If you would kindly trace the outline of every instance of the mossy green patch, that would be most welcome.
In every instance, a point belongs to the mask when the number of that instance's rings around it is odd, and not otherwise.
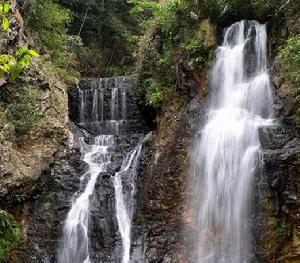
[[[10,261],[10,254],[11,250],[17,246],[20,240],[20,231],[19,227],[17,223],[11,214],[4,210],[0,210],[0,262],[6,263],[9,259]]]
[[[280,72],[281,76],[293,86],[293,88],[291,92],[291,94],[299,100],[300,100],[300,36],[295,36],[289,38],[284,45],[280,48],[279,52]]]

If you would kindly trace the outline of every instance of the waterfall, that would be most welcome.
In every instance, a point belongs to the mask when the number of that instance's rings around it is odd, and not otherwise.
[[[134,96],[131,90],[133,84],[135,86],[135,79],[132,75],[127,77],[121,77],[98,79],[89,81],[88,88],[86,83],[83,87],[77,86],[79,102],[78,101],[79,108],[79,122],[80,126],[86,128],[91,131],[100,134],[126,134],[129,127],[141,116],[136,116],[136,120],[131,114],[131,119],[128,119],[127,108],[128,103],[132,108],[134,103],[131,97],[128,102],[128,92],[130,91],[129,95]],[[134,105],[133,114],[138,114]]]
[[[114,158],[117,151],[118,147],[122,148],[127,145],[130,134],[135,134],[134,138],[135,142],[145,130],[141,131],[143,124],[141,120],[132,89],[136,82],[136,78],[132,75],[127,77],[122,77],[108,78],[85,81],[77,86],[78,102],[77,100],[80,126],[86,129],[85,133],[87,138],[80,138],[80,149],[83,161],[87,164],[88,168],[86,172],[80,177],[80,190],[73,196],[71,208],[66,218],[63,229],[62,237],[57,255],[59,263],[88,263],[93,262],[93,258],[90,258],[93,252],[89,243],[89,224],[90,200],[94,192],[97,181],[101,173],[107,173],[111,164],[119,158]],[[114,187],[116,203],[115,211],[108,211],[116,214],[119,231],[121,235],[124,250],[123,257],[123,263],[129,262],[130,248],[131,236],[130,238],[131,226],[135,203],[134,199],[136,192],[136,179],[138,163],[140,158],[143,142],[150,136],[148,135],[131,151],[127,154],[123,161],[120,171],[115,174],[112,187]],[[130,107],[130,115],[127,117],[127,107]],[[88,131],[92,131],[93,136],[89,135]],[[94,134],[100,134],[95,137]]]
[[[267,67],[266,40],[266,27],[255,21],[242,21],[234,24],[226,30],[223,43],[218,49],[211,77],[211,83],[212,95],[207,122],[195,140],[192,155],[192,163],[191,172],[195,181],[195,205],[198,235],[197,242],[197,263],[235,263],[250,262],[252,258],[250,221],[251,217],[251,209],[250,204],[252,179],[259,162],[258,156],[260,148],[258,133],[258,126],[272,124],[272,92]]]
[[[85,143],[83,138],[81,138],[81,152],[83,155],[83,160],[88,166],[88,170],[81,178],[81,182],[89,179],[82,193],[75,194],[71,209],[67,216],[63,231],[62,246],[58,255],[58,262],[65,263],[90,263],[89,254],[88,228],[89,198],[93,193],[99,174],[106,171],[107,166],[111,161],[111,154],[109,150],[114,144],[114,136],[110,135],[100,135],[95,138],[95,142],[92,146]]]
[[[136,193],[136,182],[137,168],[141,153],[143,144],[147,140],[148,140],[151,134],[148,134],[124,159],[120,172],[116,173],[114,179],[114,183],[116,203],[116,212],[119,230],[122,240],[123,248],[123,252],[122,263],[128,263],[130,259],[131,233],[131,223],[134,210],[134,197]],[[123,188],[123,183],[128,185],[128,188],[125,192]]]

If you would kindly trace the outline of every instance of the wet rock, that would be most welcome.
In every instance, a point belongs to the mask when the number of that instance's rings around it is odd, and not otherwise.
[[[281,125],[272,125],[270,126],[260,127],[258,131],[259,131],[259,137],[261,145],[263,149],[270,149],[274,150],[276,149],[280,149],[286,144],[292,140],[295,136],[295,131],[294,127]]]
[[[291,111],[287,109],[295,106],[288,105],[291,101],[286,98],[279,98],[283,110],[281,112],[279,116],[282,122],[275,125],[267,126],[259,128],[259,136],[262,147],[262,152],[261,156],[264,163],[262,175],[258,179],[255,185],[255,198],[253,202],[253,229],[255,249],[258,260],[262,262],[274,262],[280,260],[287,262],[293,262],[293,258],[297,258],[300,251],[298,246],[294,246],[299,232],[300,221],[298,217],[300,204],[299,200],[300,194],[298,187],[299,182],[300,166],[299,160],[300,152],[300,141],[296,125],[290,121]]]
[[[91,258],[92,262],[101,262],[105,263],[112,262],[121,262],[122,250],[122,243],[120,235],[118,231],[118,225],[117,220],[115,216],[115,203],[113,179],[111,175],[107,174],[101,174],[96,185],[92,200],[91,201],[90,218],[89,222],[90,228],[89,234],[90,232],[91,254]]]
[[[80,159],[80,154],[77,150],[69,153],[61,159],[56,161],[49,170],[44,172],[39,179],[37,183],[37,187],[32,199],[28,200],[23,210],[27,207],[27,212],[25,213],[22,228],[22,242],[15,255],[14,262],[19,263],[26,263],[55,262],[56,253],[64,221],[71,205],[71,198],[75,192],[79,189],[80,179],[80,175],[84,169],[84,165]]]

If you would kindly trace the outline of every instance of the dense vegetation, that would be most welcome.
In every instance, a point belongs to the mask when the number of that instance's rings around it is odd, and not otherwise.
[[[140,79],[142,88],[141,97],[145,103],[157,107],[172,94],[172,89],[179,90],[184,88],[178,77],[178,70],[183,67],[184,72],[198,72],[198,76],[209,67],[216,41],[213,36],[221,34],[219,29],[241,19],[256,19],[268,25],[270,33],[272,48],[275,56],[280,48],[282,70],[289,73],[286,78],[293,78],[293,82],[298,80],[292,76],[296,76],[300,66],[296,62],[295,56],[299,57],[299,52],[295,52],[297,48],[297,36],[299,39],[299,1],[289,1],[277,0],[273,1],[263,0],[214,0],[210,1],[200,0],[178,0],[150,1],[130,0],[135,6],[132,11],[139,14],[143,20],[142,25],[145,33],[140,40],[140,51],[138,56]],[[286,45],[285,40],[288,36],[292,37]],[[293,56],[289,56],[288,51],[293,52]]]
[[[133,64],[131,50],[134,35],[138,33],[138,30],[134,15],[130,15],[129,11],[131,7],[126,1],[98,1],[94,0],[84,1],[73,0],[69,1],[62,0],[58,1],[50,0],[31,0],[24,7],[24,12],[28,27],[27,30],[31,36],[36,36],[40,41],[39,49],[44,53],[50,54],[52,61],[55,61],[56,66],[61,69],[68,69],[66,73],[85,76],[114,75],[129,72],[128,68]]]

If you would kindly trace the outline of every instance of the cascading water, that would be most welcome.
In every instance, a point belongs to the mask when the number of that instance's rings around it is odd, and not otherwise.
[[[139,160],[141,155],[143,143],[150,137],[149,133],[124,159],[120,172],[117,173],[114,178],[114,183],[116,202],[116,212],[119,229],[121,235],[123,246],[123,250],[122,263],[126,263],[130,262],[131,231],[131,223],[134,210],[134,197],[136,193],[136,182],[137,168]],[[123,188],[123,183],[127,184],[128,188],[125,192]]]
[[[195,198],[198,231],[197,258],[196,262],[207,263],[233,263],[250,262],[252,254],[251,247],[250,214],[251,181],[259,161],[258,157],[260,146],[258,135],[258,126],[267,125],[271,123],[272,112],[271,108],[272,100],[272,92],[267,67],[266,40],[266,27],[255,21],[242,21],[232,25],[226,30],[223,45],[218,48],[211,78],[212,98],[207,123],[201,131],[201,136],[195,140],[192,156],[192,165],[191,170],[196,181]]]
[[[91,81],[83,85],[84,89],[78,86],[79,110],[79,115],[80,127],[83,127],[94,134],[101,134],[95,137],[90,137],[86,131],[85,133],[88,138],[80,138],[80,150],[84,161],[88,166],[88,171],[84,173],[80,180],[81,184],[80,189],[73,197],[71,209],[68,214],[64,225],[62,238],[57,256],[59,263],[88,263],[93,262],[92,256],[92,251],[89,241],[89,222],[90,200],[94,192],[97,181],[101,173],[106,172],[108,167],[114,160],[114,152],[118,147],[118,142],[122,140],[120,131],[127,136],[131,133],[137,134],[141,132],[142,123],[133,96],[127,96],[135,82],[135,78],[130,76],[128,77],[122,77],[99,79]],[[124,250],[123,257],[123,263],[129,262],[130,246],[131,219],[133,215],[136,177],[136,171],[142,148],[143,140],[130,152],[124,160],[120,172],[115,174],[113,183],[115,188],[116,208],[116,214],[119,230],[122,240]],[[127,119],[127,108],[128,104],[130,108],[130,114]],[[123,185],[126,185],[126,189],[123,189]],[[140,125],[133,125],[140,122]],[[94,143],[90,144],[92,140]]]
[[[88,181],[83,192],[78,194],[75,194],[73,203],[71,209],[68,214],[63,231],[62,247],[58,255],[58,262],[65,263],[90,263],[89,255],[88,226],[89,198],[93,193],[97,179],[100,173],[106,171],[107,166],[111,161],[111,154],[108,149],[114,145],[114,136],[110,135],[101,135],[95,138],[95,142],[92,146],[85,143],[83,137],[81,140],[81,152],[83,155],[83,161],[87,163],[89,168],[87,172],[81,177],[81,181],[85,181],[89,177]]]

